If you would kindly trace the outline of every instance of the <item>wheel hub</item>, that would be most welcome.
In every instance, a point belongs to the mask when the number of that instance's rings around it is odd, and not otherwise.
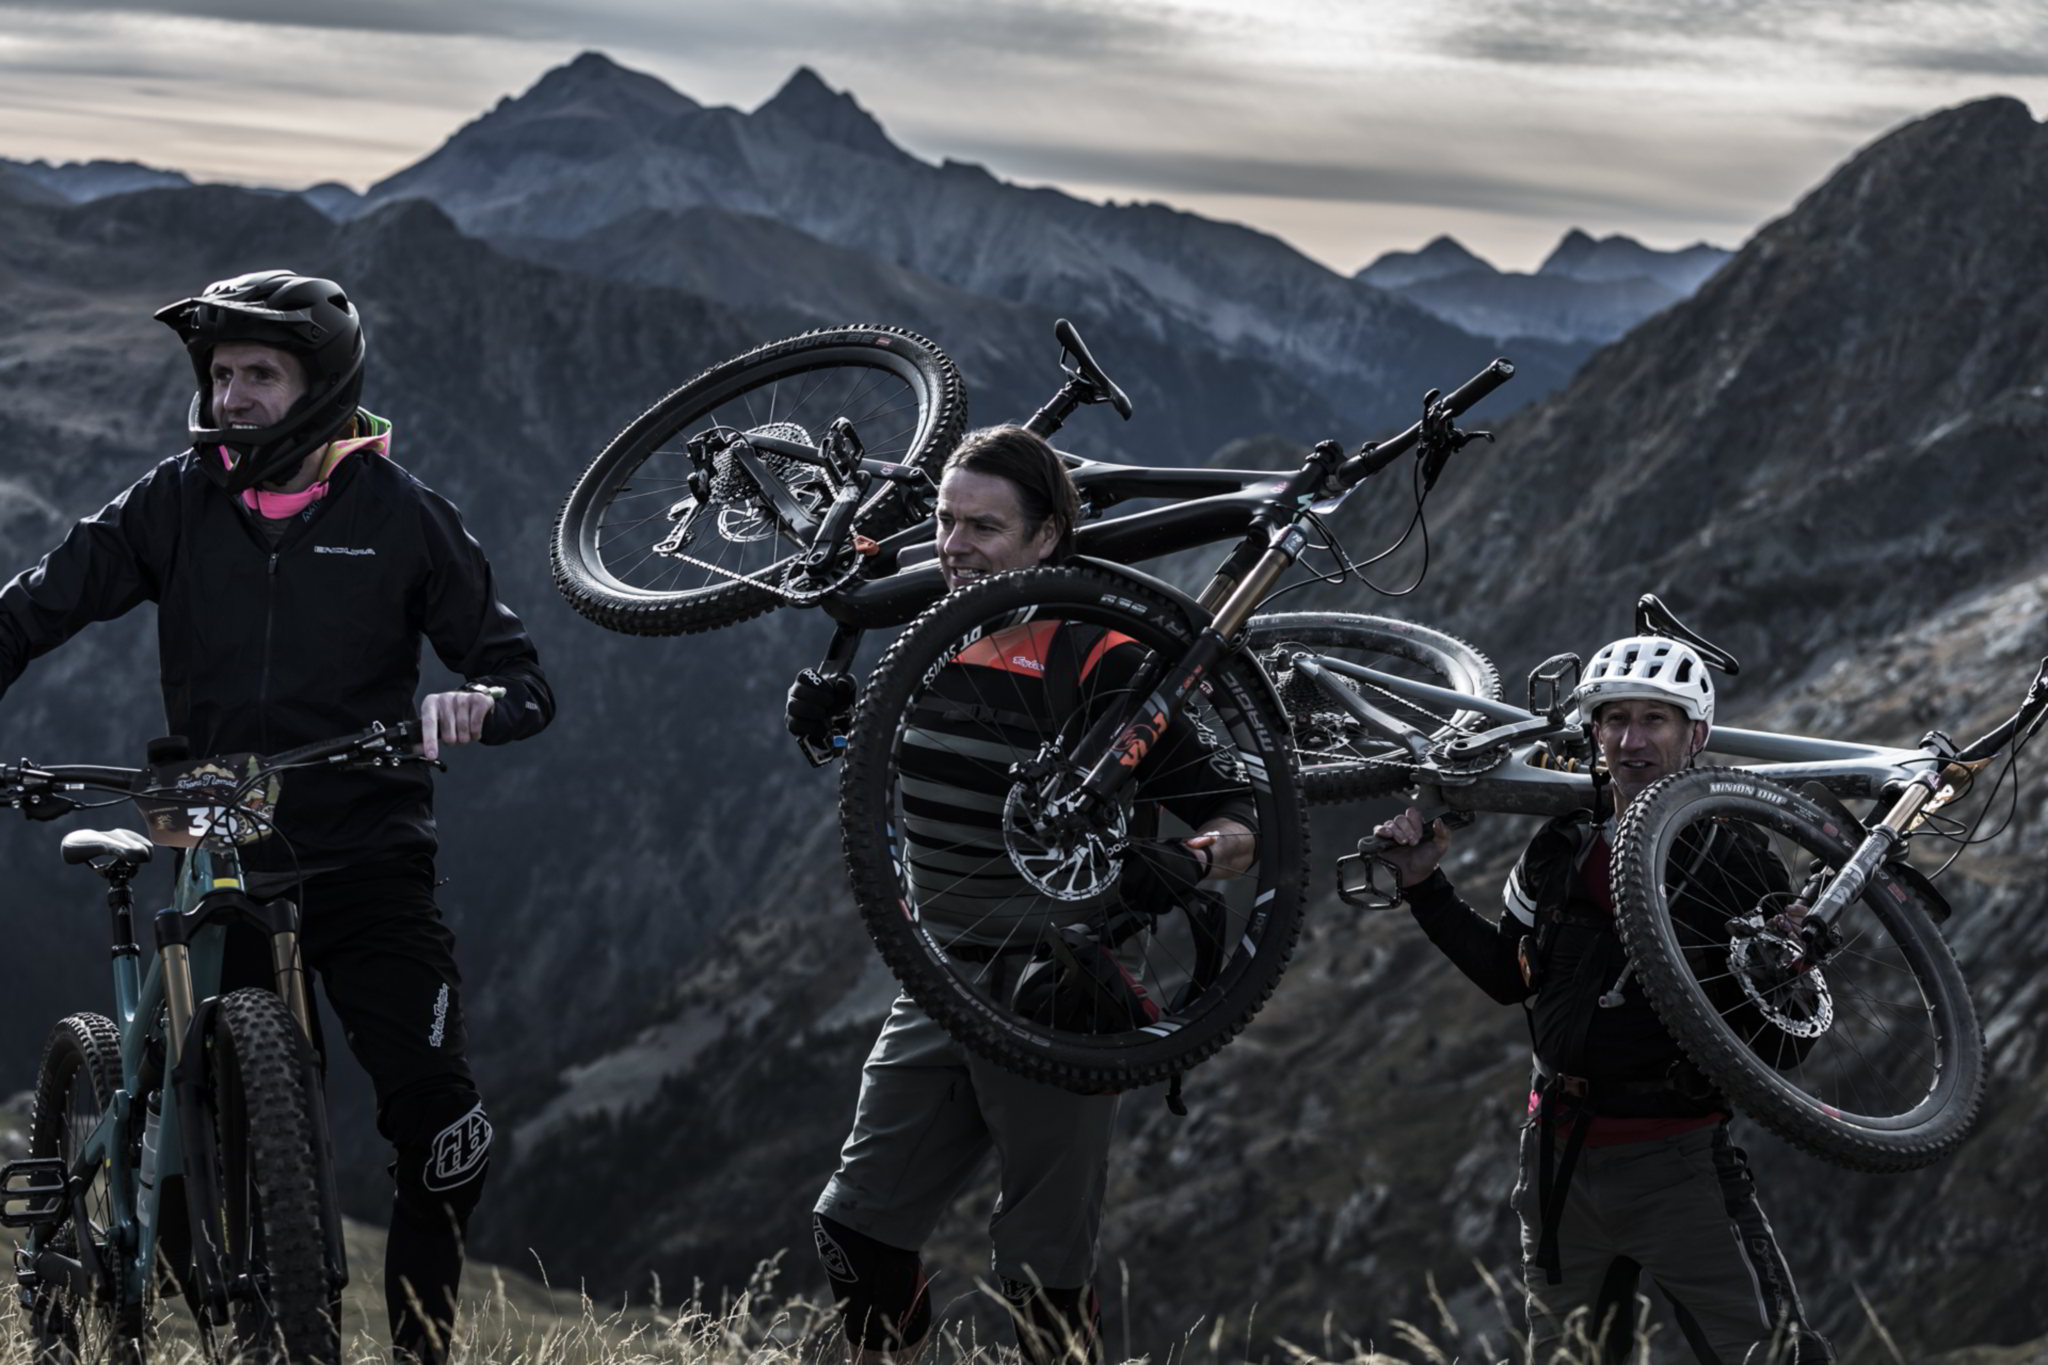
[[[1047,747],[1030,763],[1017,765],[1011,772],[1017,779],[1006,796],[1003,817],[1003,843],[1013,867],[1027,883],[1043,895],[1065,902],[1096,900],[1107,893],[1117,880],[1129,843],[1126,813],[1119,803],[1100,804],[1069,788],[1063,774],[1048,772],[1054,761]]]
[[[1796,922],[1781,914],[1767,920],[1759,912],[1743,920],[1729,948],[1730,968],[1745,995],[1769,1023],[1790,1036],[1812,1038],[1826,1033],[1833,1024],[1834,1012],[1830,988],[1821,971],[1822,960],[1811,951]]]

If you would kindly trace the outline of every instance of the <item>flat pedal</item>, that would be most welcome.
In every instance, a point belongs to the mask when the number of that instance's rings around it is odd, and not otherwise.
[[[61,1223],[68,1215],[69,1175],[64,1161],[57,1158],[30,1158],[13,1161],[0,1168],[0,1227],[23,1228]]]

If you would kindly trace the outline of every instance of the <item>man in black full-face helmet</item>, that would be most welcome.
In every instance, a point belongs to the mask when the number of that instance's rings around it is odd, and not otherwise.
[[[359,408],[366,345],[356,309],[337,283],[276,269],[222,281],[157,313],[187,347],[198,382],[188,421],[191,449],[161,462],[0,591],[0,690],[86,625],[156,602],[163,694],[170,732],[188,737],[193,754],[274,753],[413,714],[423,638],[464,685],[419,699],[423,753],[470,741],[497,744],[534,735],[552,719],[553,697],[522,624],[498,599],[490,565],[454,507],[391,460],[392,424]],[[396,769],[294,772],[276,812],[277,836],[246,846],[246,889],[259,900],[289,894],[302,906],[302,951],[375,1088],[380,1132],[393,1144],[396,1189],[385,1275],[396,1357],[435,1365],[446,1357],[466,1227],[488,1167],[492,1130],[467,1066],[455,947],[434,900],[436,837],[428,772],[413,764]],[[270,980],[267,943],[230,943],[226,986]]]

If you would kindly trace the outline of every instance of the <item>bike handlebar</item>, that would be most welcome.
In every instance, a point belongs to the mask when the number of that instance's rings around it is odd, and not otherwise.
[[[1980,762],[1996,753],[2017,735],[2023,740],[2037,730],[2048,715],[2048,658],[2044,658],[2021,704],[2012,717],[1957,753],[1955,761],[1966,764]]]
[[[1507,382],[1515,374],[1515,365],[1503,358],[1497,358],[1446,397],[1433,398],[1428,404],[1424,418],[1397,435],[1379,443],[1368,443],[1338,469],[1339,486],[1348,488],[1379,471],[1416,445],[1431,422],[1459,416]]]
[[[21,805],[31,796],[62,799],[48,788],[65,787],[100,790],[115,795],[139,794],[138,781],[146,776],[148,769],[81,764],[39,765],[25,758],[12,765],[0,766],[0,802]],[[394,762],[411,756],[403,751],[420,739],[420,724],[415,720],[389,725],[374,723],[364,731],[263,757],[258,765],[264,774],[321,763],[356,761]]]

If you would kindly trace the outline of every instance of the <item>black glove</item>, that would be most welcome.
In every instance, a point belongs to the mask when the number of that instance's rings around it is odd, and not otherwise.
[[[786,727],[793,736],[815,746],[823,747],[834,733],[844,733],[850,723],[858,688],[851,677],[843,674],[823,675],[813,668],[805,668],[795,678],[789,690],[785,714]]]

